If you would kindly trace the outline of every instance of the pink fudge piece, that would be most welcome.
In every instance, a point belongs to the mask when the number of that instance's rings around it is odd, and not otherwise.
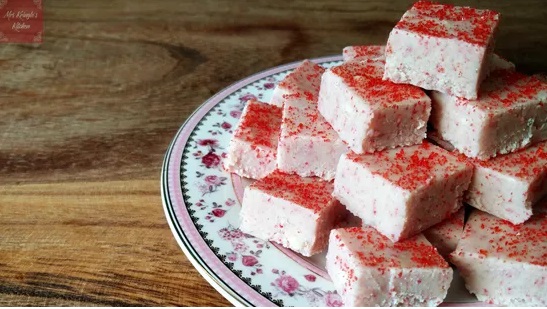
[[[239,123],[230,141],[227,157],[224,162],[224,168],[228,171],[247,178],[260,179],[276,169],[277,144],[279,139],[282,116],[282,109],[278,107],[254,100],[249,100],[243,112]]]
[[[483,212],[476,210],[469,217],[462,237],[455,252],[451,253],[451,260],[455,265],[464,279],[467,289],[477,297],[479,301],[483,301],[501,306],[547,306],[547,214],[536,214],[528,221],[521,225],[514,225],[509,222]]]
[[[547,142],[543,142],[529,148],[510,154],[496,157],[487,161],[468,160],[475,165],[475,169],[469,189],[466,195],[465,201],[474,207],[516,224],[524,223],[532,214],[532,208],[534,204],[547,194]]]
[[[313,93],[317,93],[319,89],[320,84],[319,80],[325,69],[322,67],[308,60],[304,60],[295,70],[290,73],[281,81],[276,85],[269,103],[276,106],[282,107],[284,102],[284,96],[299,93],[304,93],[308,92]]]
[[[463,232],[464,225],[465,207],[463,207],[449,218],[431,227],[423,232],[424,235],[438,251],[443,257],[448,258],[449,254],[455,250]]]
[[[343,61],[346,62],[357,59],[371,60],[375,61],[379,61],[385,64],[385,45],[369,45],[367,46],[348,46],[343,49]]]
[[[441,148],[426,142],[419,145],[359,155],[352,152],[343,155],[340,160],[335,178],[333,195],[351,212],[362,219],[363,223],[374,227],[381,233],[393,241],[398,241],[412,236],[448,218],[462,206],[463,194],[470,182],[473,169],[472,165],[460,159]]]
[[[425,137],[426,125],[431,109],[431,102],[428,96],[419,88],[409,85],[399,85],[380,79],[384,66],[377,66],[378,62],[366,62],[354,60],[328,70],[323,74],[319,96],[318,105],[319,111],[339,135],[342,140],[347,143],[350,149],[357,153],[372,152],[388,148],[421,143]]]
[[[479,87],[487,72],[488,57],[493,49],[495,33],[498,25],[499,13],[487,10],[478,10],[473,8],[433,3],[428,1],[418,1],[403,16],[390,33],[386,47],[386,64],[384,78],[397,83],[407,83],[431,90],[435,90],[452,95],[473,99],[477,97]]]
[[[432,93],[433,105],[430,122],[441,138],[449,142],[459,151],[469,157],[485,159],[501,154],[510,153],[547,139],[547,85],[534,77],[528,76],[509,70],[497,70],[483,83],[478,100],[468,100],[447,95],[436,91]]]
[[[333,187],[332,183],[316,178],[305,178],[295,175],[286,174],[279,171],[275,171],[266,177],[253,183],[245,189],[240,215],[241,221],[240,230],[246,233],[262,239],[276,242],[305,256],[310,256],[322,251],[326,248],[330,230],[336,226],[347,214],[343,206],[331,196]]]
[[[300,94],[286,95],[283,110],[283,118],[277,156],[278,169],[288,173],[295,173],[303,177],[317,176],[327,180],[333,180],[339,159],[342,154],[348,151],[348,148],[343,141],[339,138],[337,134],[319,112],[317,108],[317,93],[308,95]]]
[[[361,227],[345,228],[332,230],[329,239],[329,246],[326,258],[326,268],[332,280],[337,291],[341,296],[345,306],[351,307],[370,306],[437,306],[444,300],[453,277],[453,271],[447,263],[421,234],[409,239],[400,242],[394,243],[379,233],[374,228],[365,226]]]
[[[292,94],[284,94],[283,99],[283,118],[277,156],[278,169],[288,173],[295,173],[303,177],[317,176],[327,180],[333,180],[338,160],[341,154],[347,152],[347,147],[330,125],[318,111],[317,103],[319,88],[321,81],[321,75],[315,73],[324,72],[323,68],[310,62],[305,62],[298,68],[314,66],[313,70],[296,69],[290,76],[294,80],[305,80],[309,87],[300,87],[296,84],[290,87]]]

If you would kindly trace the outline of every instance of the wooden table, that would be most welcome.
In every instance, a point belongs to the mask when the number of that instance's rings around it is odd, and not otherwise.
[[[411,2],[404,1],[293,1],[284,6],[276,1],[185,1],[175,0],[153,1],[114,0],[65,1],[47,0],[45,4],[45,24],[44,43],[40,46],[2,44],[0,50],[0,305],[21,306],[62,305],[137,305],[224,306],[229,304],[201,278],[178,247],[168,227],[162,210],[159,179],[164,152],[176,131],[190,113],[206,99],[224,87],[252,73],[277,65],[305,58],[336,54],[346,45],[384,43],[391,28]],[[504,14],[497,42],[497,51],[517,64],[520,70],[529,73],[547,72],[546,4],[543,0],[511,1],[480,1],[477,5],[498,10]],[[470,0],[456,2],[466,4],[476,3]]]

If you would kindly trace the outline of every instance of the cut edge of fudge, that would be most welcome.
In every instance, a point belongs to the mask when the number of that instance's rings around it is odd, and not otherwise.
[[[333,184],[315,177],[305,178],[296,175],[288,174],[276,170],[264,178],[254,182],[245,189],[240,215],[241,219],[240,229],[246,233],[262,239],[276,242],[305,256],[309,256],[319,253],[326,248],[329,234],[331,229],[336,227],[339,222],[348,214],[345,209],[331,194]]]

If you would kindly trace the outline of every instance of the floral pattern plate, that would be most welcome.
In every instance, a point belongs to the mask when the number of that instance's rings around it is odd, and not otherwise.
[[[231,85],[208,100],[192,114],[176,135],[165,156],[161,179],[162,199],[167,220],[178,243],[193,265],[210,284],[234,305],[243,306],[343,306],[341,300],[324,269],[324,255],[305,258],[289,250],[242,233],[238,228],[238,216],[243,189],[250,181],[228,173],[222,169],[222,161],[225,156],[231,136],[247,100],[254,97],[265,102],[269,100],[276,83],[300,63],[296,62],[263,71]],[[466,302],[475,300],[465,292],[461,281],[456,280],[453,291],[449,292],[449,301]],[[341,56],[331,56],[312,60],[326,67],[331,67],[341,62]]]

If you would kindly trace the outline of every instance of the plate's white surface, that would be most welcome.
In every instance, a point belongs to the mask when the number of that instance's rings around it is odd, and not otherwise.
[[[226,153],[230,138],[246,101],[253,97],[263,101],[269,100],[275,84],[300,63],[293,63],[268,70],[249,77],[223,90],[203,104],[187,121],[181,128],[167,151],[162,170],[162,197],[167,220],[177,241],[188,258],[204,278],[234,305],[253,306],[341,306],[342,303],[324,269],[324,255],[308,258],[304,258],[288,250],[241,233],[237,228],[241,194],[247,181],[222,170],[222,160]],[[446,301],[457,302],[475,301],[465,290],[461,280],[456,279]],[[340,63],[340,56],[314,59],[326,68]]]

